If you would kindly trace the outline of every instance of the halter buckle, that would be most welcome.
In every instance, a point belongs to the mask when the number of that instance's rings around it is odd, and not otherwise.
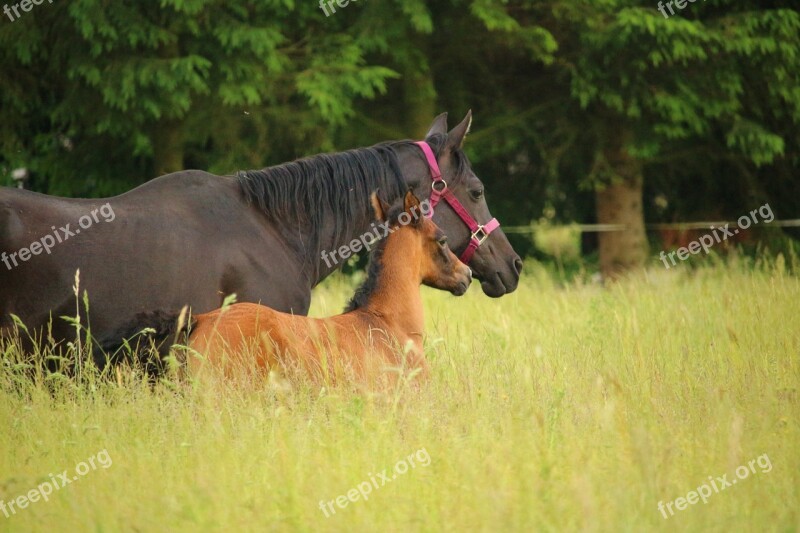
[[[440,179],[438,180],[434,180],[432,183],[432,189],[437,192],[441,194],[442,193],[446,190],[448,186],[445,180],[444,179]],[[441,189],[437,189],[436,186],[438,184],[442,184],[442,185]]]
[[[479,246],[483,244],[483,242],[487,239],[489,235],[484,229],[484,225],[479,225],[477,229],[473,232],[471,238],[477,241]]]

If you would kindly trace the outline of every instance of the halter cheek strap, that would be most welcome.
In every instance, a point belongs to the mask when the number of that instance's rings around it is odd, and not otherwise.
[[[431,206],[430,217],[432,217],[434,210],[442,198],[446,201],[471,231],[470,243],[461,255],[460,260],[467,265],[477,250],[493,231],[501,226],[495,217],[484,225],[478,224],[449,189],[447,183],[442,177],[439,166],[432,149],[427,142],[422,141],[415,142],[422,150],[426,158],[432,178],[432,189],[429,201]]]

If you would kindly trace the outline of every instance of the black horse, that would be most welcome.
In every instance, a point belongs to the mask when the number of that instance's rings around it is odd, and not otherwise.
[[[376,189],[396,203],[410,186],[419,198],[429,198],[432,180],[422,151],[411,141],[396,141],[339,153],[317,155],[262,170],[224,177],[197,170],[180,171],[156,179],[110,199],[69,199],[0,187],[0,334],[8,334],[14,329],[9,314],[15,314],[29,327],[41,332],[52,318],[52,336],[56,341],[74,337],[74,327],[57,317],[75,314],[76,304],[73,288],[76,270],[80,269],[80,290],[89,292],[91,332],[96,336],[107,335],[138,313],[155,309],[178,309],[187,304],[198,314],[219,307],[225,295],[236,293],[239,301],[258,302],[280,311],[307,314],[312,288],[342,264],[322,261],[323,252],[336,250],[373,229],[369,198]],[[470,114],[448,134],[445,113],[435,119],[426,137],[436,156],[446,183],[474,218],[482,223],[491,219],[481,182],[474,174],[461,147],[471,121]],[[522,262],[500,229],[491,233],[469,264],[487,296],[499,297],[516,289]],[[434,221],[448,234],[452,249],[461,254],[470,240],[470,230],[444,202],[435,210]]]

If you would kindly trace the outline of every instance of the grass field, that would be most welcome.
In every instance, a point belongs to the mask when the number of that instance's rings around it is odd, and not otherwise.
[[[108,461],[42,500],[0,518],[0,531],[625,531],[800,531],[800,282],[779,264],[770,266],[657,269],[607,288],[578,283],[557,287],[543,271],[529,264],[519,291],[496,301],[484,297],[476,285],[462,299],[424,288],[432,380],[418,391],[405,390],[387,398],[358,395],[344,389],[287,391],[269,384],[211,394],[187,385],[150,387],[120,374],[118,382],[62,381],[48,386],[23,383],[8,362],[0,372],[0,499],[8,502],[24,494],[104,450]],[[352,289],[351,281],[337,277],[316,292],[313,315],[338,313]],[[672,501],[724,475],[738,482],[680,511]],[[384,485],[378,474],[401,461],[409,468]],[[665,520],[658,503],[671,502],[674,515]],[[369,499],[346,500],[360,486]],[[736,468],[753,464],[745,478],[737,479]],[[325,514],[319,502],[334,502]]]

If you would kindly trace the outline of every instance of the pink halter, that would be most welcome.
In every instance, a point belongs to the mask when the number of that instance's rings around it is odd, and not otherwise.
[[[460,260],[467,265],[477,249],[488,237],[491,232],[500,227],[500,223],[494,218],[484,225],[478,224],[449,189],[447,183],[442,177],[438,163],[431,148],[427,142],[423,141],[414,142],[423,150],[430,169],[432,180],[432,190],[429,201],[431,206],[430,217],[434,216],[433,211],[442,198],[446,201],[471,231],[470,243],[461,255]]]

